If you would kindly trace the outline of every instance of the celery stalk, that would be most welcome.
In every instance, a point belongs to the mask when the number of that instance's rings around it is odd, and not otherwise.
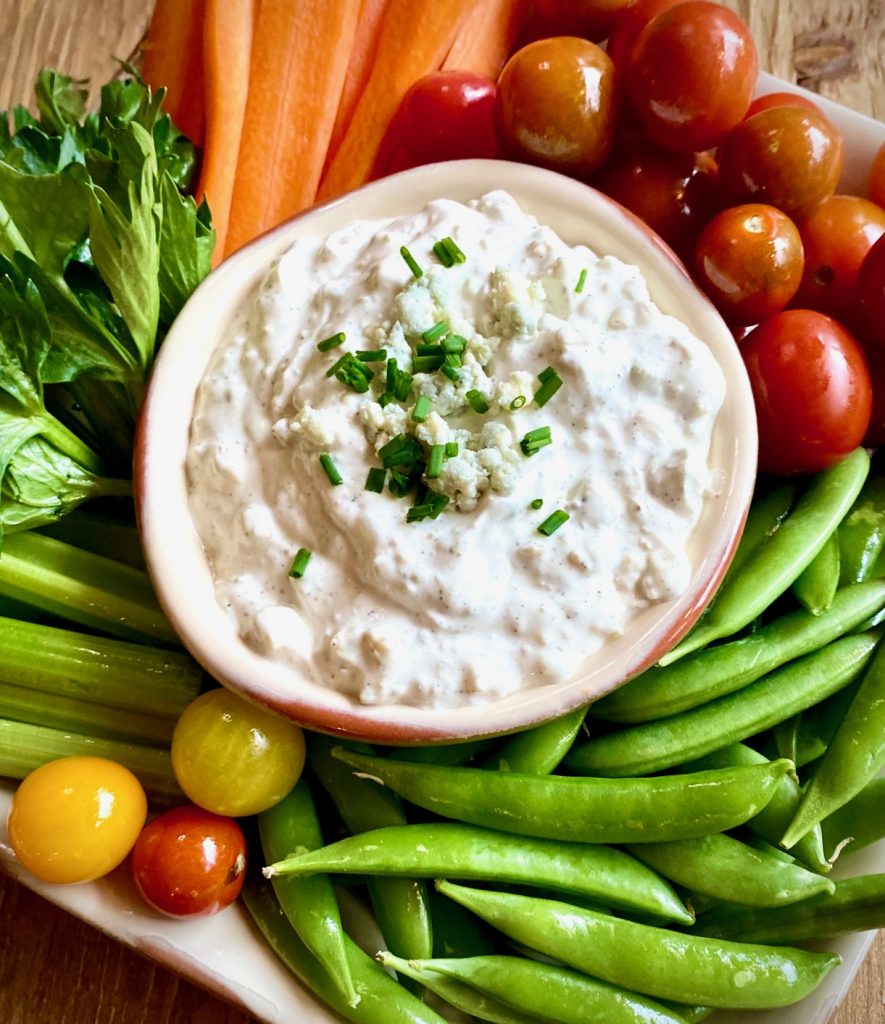
[[[6,537],[0,559],[0,593],[91,628],[127,639],[177,645],[179,641],[159,606],[146,573],[46,536],[29,531]]]
[[[200,691],[202,670],[187,654],[80,633],[69,630],[0,617],[0,682],[37,691],[165,718],[177,718]]]
[[[0,719],[0,775],[20,780],[42,764],[62,757],[84,755],[107,758],[127,767],[139,778],[149,795],[162,799],[182,800],[183,795],[175,779],[169,751],[112,740],[97,738],[35,725]]]
[[[41,533],[59,540],[139,569],[144,569],[145,565],[138,533],[135,527],[123,524],[111,519],[78,509],[39,529]]]

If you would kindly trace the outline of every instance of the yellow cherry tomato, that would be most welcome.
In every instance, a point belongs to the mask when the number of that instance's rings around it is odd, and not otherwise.
[[[146,820],[147,800],[141,784],[129,770],[114,762],[100,757],[76,756],[48,762],[28,775],[14,794],[8,822],[9,841],[20,862],[39,879],[55,883],[74,883],[94,880],[108,873],[121,863],[131,850]]]
[[[172,743],[172,763],[179,784],[192,802],[212,813],[236,817],[260,813],[280,801],[292,788],[300,776],[305,760],[305,745],[302,730],[290,721],[244,700],[222,687],[202,694],[186,708],[175,727]]]

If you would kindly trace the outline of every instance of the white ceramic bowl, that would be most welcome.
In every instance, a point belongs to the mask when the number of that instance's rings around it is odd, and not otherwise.
[[[689,629],[721,579],[740,536],[755,480],[757,448],[755,416],[747,377],[731,333],[707,299],[695,288],[670,250],[636,218],[591,188],[555,173],[516,163],[473,160],[426,166],[387,178],[304,214],[250,244],[222,264],[196,291],[169,332],[154,369],[140,423],[136,457],[137,507],[148,566],[163,607],[187,647],[212,675],[233,689],[312,728],[381,743],[418,743],[461,739],[516,730],[557,715],[601,696],[655,661]],[[510,192],[521,206],[572,244],[584,243],[599,254],[611,254],[642,269],[656,305],[685,322],[713,350],[727,381],[727,398],[715,425],[710,464],[724,472],[725,487],[707,501],[689,549],[693,570],[690,586],[680,598],[648,608],[630,623],[625,633],[588,658],[573,677],[564,683],[522,691],[486,704],[441,710],[398,705],[364,706],[345,695],[321,687],[290,668],[264,658],[243,643],[214,597],[212,576],[188,510],[185,460],[195,394],[210,357],[235,311],[254,292],[270,264],[303,233],[326,234],[356,219],[392,217],[417,212],[431,199],[443,197],[464,201],[500,187]]]

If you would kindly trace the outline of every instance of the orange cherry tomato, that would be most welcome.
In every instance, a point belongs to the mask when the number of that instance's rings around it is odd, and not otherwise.
[[[614,128],[613,65],[606,53],[593,43],[574,37],[555,37],[528,44],[510,58],[498,79],[497,110],[499,135],[506,150],[513,157],[579,177],[589,176],[604,162],[611,148]]]
[[[864,446],[875,447],[885,444],[885,348],[881,345],[871,345],[867,344],[864,348],[872,384],[872,407],[869,425],[863,440]]]
[[[858,279],[861,266],[873,245],[885,232],[885,210],[868,200],[848,195],[834,195],[825,200],[799,225],[805,252],[805,270],[797,298],[797,304],[826,313],[831,316],[851,322],[856,319]]]
[[[858,275],[857,290],[856,295],[864,322],[865,335],[875,346],[885,352],[885,237],[880,237],[865,257]]]
[[[870,200],[885,208],[885,142],[877,152],[873,160],[870,171],[868,194]]]
[[[808,215],[818,204],[833,193],[842,171],[844,153],[841,135],[823,115],[796,107],[771,107],[745,120],[726,137],[719,150],[720,178],[724,194],[731,203],[761,202],[775,206],[795,219]]]
[[[635,0],[637,1],[617,14],[614,20],[607,44],[607,51],[616,67],[618,77],[626,77],[634,46],[641,32],[650,21],[658,15],[687,0]]]
[[[702,287],[729,322],[743,325],[756,324],[785,308],[796,293],[802,278],[803,264],[803,249],[799,231],[790,219],[776,208],[761,204],[748,204],[725,210],[716,216],[701,233],[694,254],[695,272]]]
[[[751,117],[757,113],[770,108],[789,106],[811,111],[822,115],[821,108],[811,100],[799,94],[788,92],[776,92],[760,96],[753,100],[746,114],[746,118]]]
[[[533,0],[529,16],[529,31],[532,39],[563,35],[578,36],[597,42],[607,38],[617,14],[632,5],[635,0]]]
[[[758,61],[755,45],[747,27],[739,17],[726,7],[706,0],[688,0],[656,16],[640,33],[630,59],[627,88],[631,104],[653,142],[680,151],[699,151],[715,146],[744,118],[754,91],[758,70]]]

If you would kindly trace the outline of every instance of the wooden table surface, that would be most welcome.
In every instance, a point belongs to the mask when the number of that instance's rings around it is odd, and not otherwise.
[[[5,1024],[255,1024],[249,1016],[223,1004],[55,908],[7,878],[0,876],[0,1023]],[[759,48],[762,67],[784,78],[795,80],[849,106],[885,120],[885,0],[725,0],[747,18]],[[143,34],[151,5],[145,0],[0,0],[0,37],[5,43],[0,72],[0,110],[13,102],[28,101],[36,69],[53,65],[76,76],[91,76],[98,84],[113,72],[113,57],[129,57]],[[885,1024],[885,932],[879,936],[849,995],[830,1024]]]

